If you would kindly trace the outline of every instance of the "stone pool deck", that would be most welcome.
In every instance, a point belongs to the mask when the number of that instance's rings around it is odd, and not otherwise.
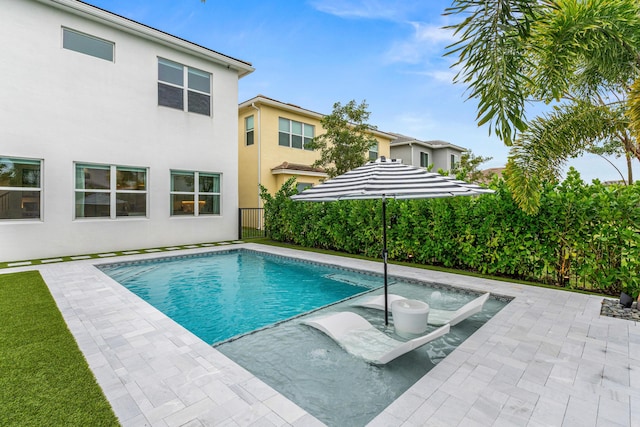
[[[389,265],[389,275],[436,282],[514,297],[513,301],[372,421],[368,426],[640,426],[640,326],[637,322],[600,316],[601,297],[591,296],[398,266]],[[111,258],[5,269],[1,273],[35,269],[40,271],[106,396],[123,426],[322,426],[321,422],[96,269],[93,265],[117,261]],[[377,272],[382,271],[380,263],[247,243],[234,246]],[[118,262],[179,254],[149,254],[118,257]],[[184,254],[223,250],[228,247],[192,249],[178,252]]]

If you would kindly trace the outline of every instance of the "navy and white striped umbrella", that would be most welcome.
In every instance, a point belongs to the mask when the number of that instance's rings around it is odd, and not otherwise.
[[[297,201],[306,201],[321,202],[343,200],[382,199],[383,233],[384,287],[385,293],[385,324],[388,324],[387,295],[387,261],[388,255],[386,237],[386,198],[403,199],[438,198],[460,196],[470,196],[490,193],[494,191],[479,186],[435,173],[430,173],[425,169],[403,164],[401,160],[381,158],[368,163],[318,185],[307,189],[290,198]]]
[[[463,195],[475,195],[494,192],[479,186],[435,173],[430,173],[425,169],[403,164],[400,160],[381,157],[377,160],[366,164],[327,181],[291,197],[295,201],[332,201],[350,199],[379,199],[384,198],[409,199],[447,197]]]

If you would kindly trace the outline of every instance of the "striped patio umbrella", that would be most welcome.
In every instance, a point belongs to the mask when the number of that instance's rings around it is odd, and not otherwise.
[[[491,193],[494,191],[479,186],[435,173],[430,173],[425,169],[403,164],[400,159],[388,159],[381,157],[375,161],[371,162],[308,189],[290,198],[296,201],[324,202],[341,200],[382,199],[383,261],[384,271],[385,315],[385,324],[388,325],[387,263],[388,259],[386,231],[386,198],[404,199],[439,198],[443,197],[470,196]]]

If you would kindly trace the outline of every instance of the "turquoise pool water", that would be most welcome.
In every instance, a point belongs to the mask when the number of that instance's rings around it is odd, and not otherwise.
[[[127,263],[108,264],[98,267],[105,273],[121,284],[208,343],[212,344],[265,327],[358,294],[382,285],[382,279],[376,276],[368,276],[326,266],[245,250],[228,252]]]
[[[422,377],[507,304],[508,298],[489,298],[484,310],[452,328],[450,333],[383,366],[371,365],[347,353],[325,334],[300,323],[305,317],[336,311],[352,311],[364,317],[378,329],[399,340],[407,340],[395,334],[392,315],[389,326],[385,326],[382,311],[353,307],[351,302],[365,293],[382,293],[382,277],[259,252],[241,249],[205,254],[135,262],[101,265],[100,269],[207,342],[212,343],[221,352],[330,427],[364,426]],[[391,278],[389,292],[424,301],[434,308],[455,310],[479,295],[445,285]],[[436,328],[429,326],[428,332]]]

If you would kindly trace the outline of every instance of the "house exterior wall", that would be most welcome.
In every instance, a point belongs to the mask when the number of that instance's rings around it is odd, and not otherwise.
[[[258,184],[264,186],[271,195],[275,194],[288,179],[295,176],[298,183],[303,183],[315,185],[321,182],[326,177],[315,172],[309,172],[273,173],[272,169],[280,165],[284,162],[309,166],[319,159],[319,152],[290,147],[280,146],[278,142],[279,128],[279,118],[283,118],[314,126],[315,136],[322,135],[324,131],[320,121],[323,115],[298,108],[289,108],[287,104],[282,104],[278,102],[263,102],[257,101],[253,106],[248,102],[243,103],[238,110],[239,189],[239,207],[244,208],[262,207],[262,202],[259,197]],[[254,144],[247,146],[245,136],[245,118],[254,115]],[[390,150],[389,145],[392,138],[386,139],[376,134],[379,145],[379,155],[389,156]]]
[[[391,158],[401,159],[403,164],[411,165],[415,163],[415,158],[412,162],[412,153],[413,147],[409,145],[401,145],[397,146],[392,146],[390,150],[391,152]],[[419,157],[418,159],[418,166],[419,164]]]
[[[413,146],[413,152],[414,166],[421,167],[420,163],[421,159],[421,153],[428,153],[428,163],[426,167],[433,165],[432,171],[438,170],[434,162],[434,157],[432,149],[421,146]]]
[[[6,41],[0,66],[0,92],[4,101],[0,106],[0,157],[42,159],[42,217],[38,220],[0,220],[0,261],[5,261],[233,239],[237,225],[237,126],[237,96],[238,72],[183,49],[177,49],[148,37],[140,37],[108,23],[50,5],[48,1],[2,0],[3,11],[0,15],[0,36]],[[75,162],[147,168],[147,217],[91,218],[75,219]],[[211,73],[212,89],[211,95],[212,115],[206,116],[158,106],[158,57],[164,58]],[[221,212],[214,216],[170,216],[170,170],[221,173]],[[62,26],[116,43],[114,62],[62,48]]]
[[[434,165],[433,171],[436,172],[440,169],[449,170],[447,154],[446,150],[435,150],[433,154],[433,160],[432,162]]]

